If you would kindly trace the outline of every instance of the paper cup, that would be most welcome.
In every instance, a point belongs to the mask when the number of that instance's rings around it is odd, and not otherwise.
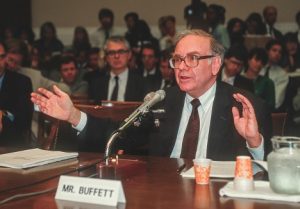
[[[211,161],[210,159],[206,159],[202,158],[204,159],[195,159],[193,160],[194,164],[195,179],[197,184],[206,185],[204,184],[209,184],[210,171],[211,167]]]
[[[252,167],[251,158],[248,156],[237,156],[236,161],[235,172],[234,185],[234,189],[240,191],[250,191],[254,190],[253,174]]]

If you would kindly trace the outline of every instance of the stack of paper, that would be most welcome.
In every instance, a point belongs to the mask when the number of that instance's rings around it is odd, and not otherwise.
[[[21,151],[4,154],[0,155],[0,166],[4,167],[15,168],[28,168],[47,164],[77,157],[79,153],[69,153],[58,151],[52,151],[44,150],[36,148],[37,149],[32,149]]]
[[[212,161],[211,166],[211,168],[210,177],[221,178],[232,178],[234,177],[235,167],[235,161]],[[191,168],[185,172],[183,172],[180,174],[184,177],[191,178],[195,178],[194,172],[194,168],[193,167]]]

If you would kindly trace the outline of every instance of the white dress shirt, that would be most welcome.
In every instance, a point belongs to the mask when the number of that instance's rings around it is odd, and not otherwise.
[[[118,75],[119,79],[118,80],[119,86],[118,90],[117,101],[125,101],[125,94],[128,78],[128,67],[127,69]],[[112,95],[113,91],[114,88],[116,83],[115,77],[116,75],[112,72],[110,72],[110,77],[108,89],[108,100],[111,100]]]
[[[215,97],[216,89],[216,82],[207,92],[198,98],[201,104],[198,108],[199,117],[200,121],[199,139],[198,141],[196,154],[195,158],[206,158],[207,154],[208,135],[209,135],[210,126],[212,111],[213,102]],[[190,102],[194,99],[190,95],[186,94],[184,105],[182,112],[182,116],[180,122],[179,128],[176,139],[175,144],[170,157],[175,158],[180,158],[181,151],[184,134],[189,120],[190,115],[192,111],[192,106]],[[251,148],[247,145],[248,150],[255,160],[263,160],[264,156],[264,140],[262,140],[260,146],[256,148]]]
[[[153,68],[153,69],[149,71],[145,69],[144,69],[143,73],[143,77],[147,77],[149,75],[155,75],[156,71],[156,68]]]
[[[275,108],[279,108],[283,103],[285,98],[287,86],[289,82],[289,78],[287,73],[283,68],[278,65],[273,65],[269,66],[265,66],[264,68],[262,68],[259,74],[260,75],[265,76],[268,67],[269,69],[268,77],[273,81],[275,89]]]
[[[225,72],[225,67],[222,71],[222,81],[227,83],[233,86],[234,84],[235,76],[230,76],[232,77],[227,76]]]
[[[212,111],[213,102],[215,97],[216,89],[216,82],[207,92],[198,98],[201,104],[198,108],[199,115],[200,121],[200,129],[199,140],[197,145],[196,158],[206,158],[207,152],[208,135],[209,135],[210,126]],[[189,103],[194,99],[186,93],[186,96],[181,119],[180,122],[179,129],[177,135],[175,144],[170,157],[175,158],[180,158],[182,143],[184,135],[192,109],[192,105]],[[264,140],[262,137],[262,141],[259,147],[255,148],[251,148],[247,145],[248,150],[255,160],[263,160],[264,156]],[[87,122],[87,117],[85,113],[81,112],[81,118],[79,124],[74,128],[79,132],[83,130]]]

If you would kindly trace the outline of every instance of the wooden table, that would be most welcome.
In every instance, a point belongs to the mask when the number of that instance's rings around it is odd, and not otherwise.
[[[219,196],[218,191],[227,181],[216,179],[211,179],[209,186],[204,186],[196,185],[193,179],[182,178],[176,171],[179,166],[183,164],[183,159],[176,159],[152,157],[142,157],[126,156],[132,160],[137,159],[143,162],[144,168],[129,175],[120,176],[122,182],[127,202],[124,207],[127,209],[152,209],[156,208],[165,209],[190,209],[194,208],[237,209],[252,209],[283,208],[287,209],[292,208],[299,208],[299,204],[289,204],[270,201],[223,198]],[[54,197],[60,174],[79,176],[89,176],[92,174],[97,174],[96,164],[100,162],[102,155],[95,153],[80,153],[78,161],[71,161],[59,163],[24,171],[18,171],[11,169],[0,168],[0,201],[10,196],[22,193],[35,192],[53,188],[54,189],[50,192],[34,196],[17,199],[6,203],[0,206],[0,208],[19,209],[17,208],[28,209],[30,208],[39,209],[43,208],[48,209],[58,208]],[[80,207],[84,209],[89,207]]]

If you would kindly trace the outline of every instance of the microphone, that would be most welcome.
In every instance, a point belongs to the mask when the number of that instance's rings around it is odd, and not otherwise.
[[[138,116],[147,112],[149,112],[149,110],[152,106],[161,101],[165,98],[165,91],[163,90],[157,90],[159,91],[149,93],[145,96],[144,101],[133,113],[124,120],[124,124],[128,123],[129,122],[134,122],[131,120],[135,120]]]
[[[143,104],[140,105],[130,116],[126,118],[122,124],[117,130],[113,132],[106,145],[105,153],[104,158],[106,162],[106,165],[110,164],[109,163],[109,159],[112,145],[115,140],[122,132],[124,130],[136,120],[139,116],[148,112],[151,107],[160,101],[162,101],[165,97],[165,91],[163,90],[157,90],[159,91],[149,93],[145,96]]]

